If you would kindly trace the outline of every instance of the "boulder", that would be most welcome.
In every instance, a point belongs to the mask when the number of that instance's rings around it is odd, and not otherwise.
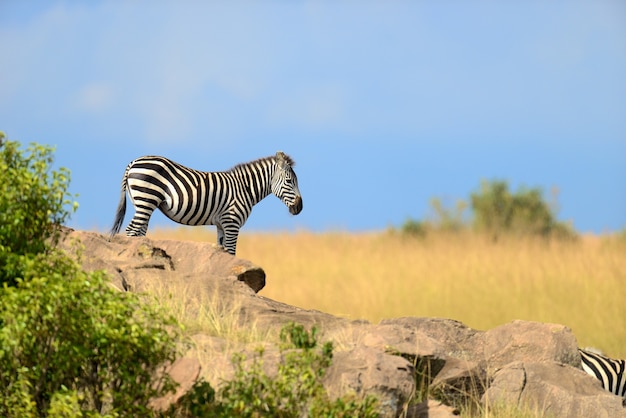
[[[167,395],[152,401],[152,405],[157,409],[162,410],[166,409],[170,405],[174,403],[190,389],[200,376],[201,372],[201,367],[199,362],[197,359],[186,356],[176,360],[173,364],[166,368],[165,372],[169,374],[172,379],[178,384],[176,391]]]
[[[256,294],[265,286],[265,272],[259,267],[246,260],[236,258],[213,244],[170,240],[153,240],[146,237],[128,237],[118,234],[111,240],[98,233],[79,231],[70,231],[61,244],[70,254],[78,254],[83,268],[88,271],[104,270],[110,275],[112,283],[119,289],[141,291],[145,280],[180,280],[194,282],[200,280],[204,286],[213,287],[223,284],[226,291],[233,282],[241,282]]]
[[[577,368],[567,365],[548,361],[539,363],[535,362],[528,363],[519,361],[508,364],[496,372],[488,389],[483,396],[482,402],[486,405],[501,403],[507,403],[521,405],[536,411],[542,415],[549,415],[557,417],[626,417],[626,410],[623,406],[621,398],[602,389],[597,380]]]
[[[415,383],[413,365],[405,359],[399,356],[387,354],[380,350],[369,347],[358,347],[349,351],[339,352],[334,355],[332,364],[327,371],[325,377],[325,386],[331,398],[337,398],[347,394],[354,394],[360,397],[369,394],[376,395],[380,402],[383,416],[394,417],[400,413],[406,401],[410,399],[415,389]]]
[[[331,396],[375,394],[381,399],[383,416],[447,417],[457,414],[460,408],[472,404],[485,410],[500,402],[515,406],[522,405],[553,416],[626,417],[621,398],[603,390],[598,381],[581,370],[576,339],[570,329],[562,325],[517,320],[486,331],[475,330],[458,321],[440,318],[390,318],[375,325],[363,320],[351,321],[322,312],[298,308],[260,295],[266,280],[263,268],[233,256],[212,244],[119,236],[110,241],[99,233],[69,230],[61,246],[77,256],[85,271],[104,270],[109,273],[113,285],[123,291],[143,291],[149,284],[183,283],[190,298],[204,292],[217,295],[210,303],[231,308],[229,314],[237,325],[254,327],[256,331],[276,335],[284,324],[292,322],[300,323],[309,329],[314,326],[321,332],[318,340],[332,340],[335,348],[333,361],[325,376],[324,385]],[[169,372],[181,384],[179,391],[166,399],[157,400],[160,408],[165,408],[189,388],[199,374],[215,387],[233,376],[232,353],[242,352],[252,359],[260,343],[244,344],[198,333],[192,337],[189,352],[170,367]],[[268,342],[262,344],[264,369],[271,374],[280,361],[280,350]],[[415,403],[420,396],[431,396],[423,402]]]
[[[452,356],[459,358],[469,358],[473,352],[476,336],[483,335],[482,331],[475,330],[456,320],[440,318],[408,317],[385,319],[380,322],[381,326],[395,326],[404,329],[404,333],[417,332],[433,341],[439,346],[439,355]]]
[[[580,363],[580,356],[577,350],[577,341],[571,330],[563,325],[517,320],[486,331],[483,338],[483,351],[484,361],[492,368],[498,368],[516,361],[529,362],[555,362],[578,367]]]

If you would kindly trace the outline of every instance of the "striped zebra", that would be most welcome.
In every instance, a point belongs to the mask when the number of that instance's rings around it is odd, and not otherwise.
[[[626,403],[626,377],[625,373],[626,365],[626,360],[615,360],[593,352],[589,350],[578,349],[581,356],[581,365],[584,371],[590,375],[598,379],[601,383],[604,389],[616,395],[623,397]]]
[[[111,238],[120,231],[126,210],[126,193],[127,191],[135,207],[135,215],[126,229],[126,236],[145,236],[150,218],[157,207],[170,219],[183,225],[216,225],[218,244],[231,254],[235,254],[238,235],[241,228],[249,216],[254,205],[272,193],[284,202],[293,216],[299,214],[304,206],[298,186],[297,176],[293,170],[294,161],[280,150],[276,155],[237,165],[229,170],[222,172],[204,172],[185,167],[166,158],[158,156],[144,156],[133,161],[126,167],[121,186],[121,195],[114,223],[110,233]]]

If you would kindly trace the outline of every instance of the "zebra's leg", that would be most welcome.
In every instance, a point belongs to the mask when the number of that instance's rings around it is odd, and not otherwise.
[[[140,204],[135,204],[135,213],[131,221],[126,229],[126,236],[144,236],[146,235],[150,218],[156,207],[152,202],[145,201]]]
[[[240,228],[238,225],[230,225],[224,229],[224,243],[223,245],[225,250],[234,256],[236,252],[237,241]]]

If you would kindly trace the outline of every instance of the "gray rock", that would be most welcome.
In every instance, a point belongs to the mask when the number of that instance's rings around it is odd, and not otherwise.
[[[72,231],[60,245],[68,250],[84,248],[80,261],[86,271],[103,270],[108,272],[115,287],[126,290],[141,290],[144,280],[180,280],[196,282],[200,279],[204,285],[212,288],[220,284],[230,284],[234,281],[243,283],[256,294],[265,286],[265,272],[259,267],[246,260],[237,258],[209,243],[166,240],[152,240],[146,237],[127,237],[119,234],[110,241],[100,234],[81,231]]]
[[[283,325],[292,321],[308,327],[316,326],[321,332],[320,338],[337,342],[332,365],[325,375],[325,387],[334,398],[349,393],[379,395],[385,416],[453,416],[461,406],[475,403],[486,409],[496,402],[532,408],[555,416],[614,417],[626,416],[621,398],[603,390],[598,381],[581,370],[576,340],[570,329],[562,325],[516,320],[487,331],[474,330],[457,321],[439,318],[394,318],[372,324],[366,321],[351,321],[318,311],[302,309],[266,298],[257,293],[264,288],[266,278],[263,269],[246,260],[236,258],[211,244],[117,236],[111,242],[98,233],[71,231],[61,245],[67,249],[82,247],[80,262],[85,270],[106,270],[110,275],[112,284],[121,290],[143,291],[150,282],[183,282],[192,296],[207,291],[218,295],[212,303],[227,307],[237,306],[234,319],[241,325],[251,324],[259,331],[278,333]],[[256,347],[200,334],[193,336],[190,351],[169,368],[171,374],[181,385],[179,392],[166,399],[157,400],[162,409],[176,400],[193,382],[199,373],[211,373],[209,379],[214,387],[234,373],[230,357],[235,352],[242,352],[253,358]],[[280,361],[280,351],[268,342],[264,347],[264,368],[271,374]],[[416,393],[437,398],[417,404],[408,401],[416,398]],[[199,364],[198,358],[210,358],[210,364]]]
[[[498,368],[515,361],[532,362],[555,362],[579,367],[580,357],[577,350],[577,342],[570,328],[560,325],[516,320],[512,322],[492,329],[485,332],[483,353],[484,359],[491,368]]]
[[[174,403],[192,387],[195,381],[199,378],[201,371],[201,367],[199,362],[197,359],[189,357],[183,357],[178,359],[164,371],[170,375],[170,377],[179,384],[176,392],[154,400],[152,402],[153,407],[160,410],[165,410],[170,405]]]
[[[501,402],[523,405],[542,414],[547,414],[557,417],[585,417],[590,418],[599,417],[626,417],[626,411],[622,404],[622,399],[602,389],[596,380],[581,370],[570,366],[552,362],[533,363],[515,362],[507,365],[495,373],[492,383],[484,395],[482,401],[486,405]]]
[[[386,417],[395,417],[401,412],[405,402],[409,400],[415,389],[414,373],[412,364],[400,356],[390,355],[371,347],[360,347],[349,351],[336,353],[333,358],[333,362],[325,376],[325,386],[331,398],[337,398],[352,393],[361,396],[372,394],[377,396],[383,409],[381,414]]]

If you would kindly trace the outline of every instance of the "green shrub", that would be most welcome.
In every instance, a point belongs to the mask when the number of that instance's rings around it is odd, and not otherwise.
[[[70,172],[64,168],[52,171],[53,155],[53,148],[44,145],[32,144],[24,152],[18,142],[6,140],[4,133],[0,132],[0,283],[15,284],[14,279],[21,276],[22,256],[29,256],[47,251],[58,240],[60,233],[58,226],[63,224],[78,205],[70,201],[72,197],[67,191],[70,180]]]
[[[0,401],[0,416],[22,416],[28,411],[36,411],[38,415],[46,415],[49,409],[58,410],[61,405],[79,407],[84,411],[116,413],[125,416],[147,414],[149,401],[174,389],[174,383],[167,374],[160,373],[162,365],[175,360],[177,335],[174,320],[164,320],[162,312],[153,306],[142,303],[137,295],[120,292],[111,287],[105,274],[101,272],[86,274],[66,260],[55,263],[57,267],[65,265],[64,269],[51,273],[46,271],[48,259],[34,259],[26,270],[26,278],[13,287],[5,287],[0,294],[2,304],[0,308],[0,393],[6,394]],[[65,257],[59,253],[54,253],[54,257]],[[46,272],[45,277],[38,274],[42,270]],[[64,404],[69,399],[71,404]]]
[[[162,366],[175,360],[179,329],[173,319],[165,318],[161,310],[142,302],[138,295],[120,292],[114,289],[103,272],[86,273],[64,253],[56,248],[61,232],[60,225],[69,217],[69,171],[63,168],[56,171],[51,170],[52,148],[33,143],[25,156],[18,143],[5,140],[4,134],[0,134],[0,417],[56,417],[93,416],[103,414],[110,416],[145,416],[150,412],[149,401],[174,389],[175,384],[167,374],[162,373]]]
[[[292,323],[285,326],[281,331],[281,359],[276,376],[268,376],[263,370],[263,350],[258,351],[250,365],[242,354],[236,354],[232,359],[235,370],[235,377],[223,385],[217,394],[207,382],[200,381],[168,411],[167,416],[188,417],[202,416],[223,417],[257,417],[261,416],[284,417],[316,416],[333,417],[378,417],[377,400],[371,396],[360,399],[349,396],[330,401],[321,381],[332,360],[332,343],[328,342],[318,348],[316,337],[317,331],[314,327],[309,334],[303,326]]]
[[[447,206],[438,198],[432,198],[430,201],[430,208],[431,214],[426,221],[415,220],[410,218],[405,221],[401,227],[401,232],[404,236],[420,238],[425,238],[430,231],[453,233],[457,233],[465,229],[467,225],[465,218],[465,214],[467,207],[467,203],[463,200],[457,200],[453,207]]]
[[[401,225],[401,230],[402,234],[409,237],[422,238],[426,237],[429,229],[429,225],[425,222],[412,219],[408,219]]]

